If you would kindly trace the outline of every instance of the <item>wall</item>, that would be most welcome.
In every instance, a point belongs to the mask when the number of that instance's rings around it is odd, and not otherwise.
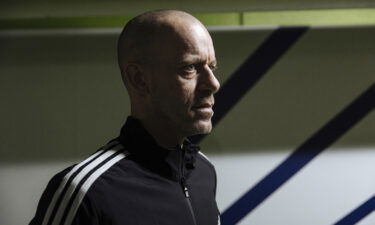
[[[90,29],[86,30],[2,31],[0,35],[0,98],[2,105],[0,115],[3,120],[0,126],[0,176],[1,182],[0,201],[8,203],[0,205],[0,224],[24,224],[31,219],[40,195],[51,175],[95,150],[117,134],[129,111],[127,95],[123,88],[116,63],[115,47],[119,29]],[[253,88],[249,90],[217,125],[211,135],[205,138],[201,143],[203,151],[215,162],[219,174],[218,201],[220,209],[224,210],[247,190],[254,185],[278,165],[298,147],[370,86],[374,81],[375,68],[373,64],[375,46],[372,41],[375,34],[374,27],[311,28],[274,64]],[[241,224],[328,224],[336,221],[373,195],[375,185],[373,177],[375,114],[371,112],[284,185],[243,220]],[[211,29],[219,63],[217,75],[223,86],[233,74],[276,28]],[[375,219],[373,215],[363,220],[361,224],[373,224]]]

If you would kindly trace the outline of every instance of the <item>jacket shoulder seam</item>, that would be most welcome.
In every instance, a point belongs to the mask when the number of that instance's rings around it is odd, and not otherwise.
[[[206,164],[213,168],[214,170],[215,168],[215,167],[208,157],[206,155],[199,151],[198,154],[198,158]]]

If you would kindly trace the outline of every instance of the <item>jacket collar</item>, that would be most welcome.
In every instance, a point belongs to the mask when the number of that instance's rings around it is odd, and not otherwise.
[[[158,145],[154,138],[150,135],[139,120],[133,117],[129,116],[125,124],[122,128],[120,133],[119,140],[124,146],[126,151],[130,152],[130,159],[132,159],[142,166],[158,174],[169,177],[175,180],[179,180],[183,177],[187,178],[194,167],[196,154],[200,150],[199,146],[192,143],[187,139],[184,140],[183,146],[177,146],[172,149],[166,149]]]

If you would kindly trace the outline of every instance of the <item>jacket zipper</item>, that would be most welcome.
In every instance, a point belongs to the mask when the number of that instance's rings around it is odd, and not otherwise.
[[[183,149],[181,168],[181,184],[185,197],[188,207],[192,216],[193,222],[194,225],[197,225],[195,216],[191,202],[190,197],[189,191],[187,187],[184,175],[184,159],[185,153]]]

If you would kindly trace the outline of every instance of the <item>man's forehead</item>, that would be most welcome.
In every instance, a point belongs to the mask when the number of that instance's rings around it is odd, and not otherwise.
[[[188,34],[181,39],[169,42],[166,42],[166,46],[164,46],[165,56],[170,57],[173,61],[178,62],[182,62],[203,61],[201,60],[208,61],[215,61],[215,52],[214,47],[211,41],[209,35],[203,38],[199,38],[192,34]]]
[[[201,61],[210,61],[210,63],[214,63],[216,61],[215,57],[215,53],[210,35],[204,26],[195,18],[188,20],[178,20],[180,19],[172,20],[170,16],[168,19],[163,18],[160,26],[153,35],[153,41],[150,46],[152,49],[154,60],[152,61],[161,61],[173,63],[181,63]]]

